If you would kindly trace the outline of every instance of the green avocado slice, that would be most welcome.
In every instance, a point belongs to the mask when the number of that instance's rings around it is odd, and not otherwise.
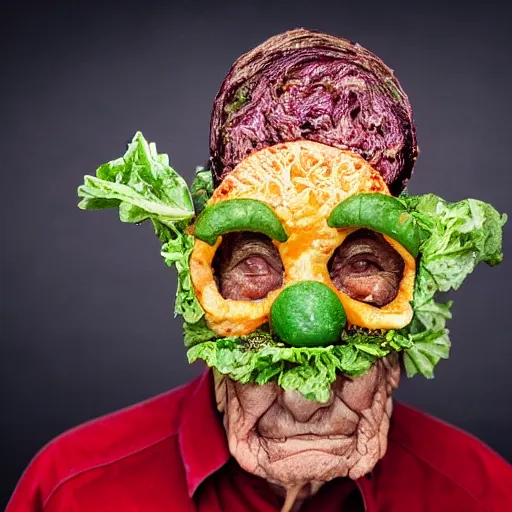
[[[231,199],[207,206],[199,216],[195,226],[195,237],[213,246],[219,235],[236,231],[249,231],[262,233],[279,242],[285,242],[288,238],[280,221],[270,207],[261,201],[249,199]]]
[[[397,241],[415,257],[417,257],[421,240],[420,231],[415,219],[397,198],[377,193],[359,193],[351,196],[339,204],[331,213],[328,219],[328,225],[334,228],[357,227],[366,228],[384,234]]]

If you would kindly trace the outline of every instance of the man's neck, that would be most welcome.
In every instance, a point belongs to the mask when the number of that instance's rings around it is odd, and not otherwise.
[[[319,489],[323,486],[324,482],[308,482],[304,484],[299,484],[293,487],[285,487],[274,483],[270,483],[270,486],[273,492],[282,497],[285,498],[285,502],[280,512],[298,512],[305,500],[317,493]]]

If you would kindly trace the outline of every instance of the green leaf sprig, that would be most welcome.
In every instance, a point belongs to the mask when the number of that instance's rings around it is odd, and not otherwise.
[[[148,143],[139,131],[128,145],[127,150],[123,156],[100,166],[96,172],[96,176],[85,176],[83,185],[78,188],[78,195],[82,199],[78,205],[82,210],[100,209],[118,207],[121,222],[140,223],[149,219],[162,243],[161,253],[168,265],[175,265],[178,275],[178,282],[175,306],[175,314],[183,315],[185,321],[192,323],[199,321],[204,314],[192,287],[188,261],[193,248],[194,238],[184,230],[195,215],[192,196],[185,181],[169,164],[169,157],[165,154],[158,154],[155,143]],[[206,178],[201,174],[202,183],[207,184]]]
[[[413,307],[414,317],[410,325],[405,329],[414,345],[404,353],[404,366],[409,377],[419,373],[428,378],[432,378],[435,365],[443,358],[448,358],[450,346],[449,332],[446,326],[446,321],[451,318],[450,308],[453,302],[439,303],[435,300],[436,293],[459,289],[466,277],[483,261],[492,267],[502,261],[502,230],[508,216],[500,214],[489,204],[473,199],[467,199],[454,203],[450,203],[432,194],[417,196],[402,195],[400,199],[417,221],[422,230],[422,240],[415,284]]]

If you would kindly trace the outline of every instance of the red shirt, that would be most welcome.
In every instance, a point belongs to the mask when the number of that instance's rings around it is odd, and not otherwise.
[[[186,512],[190,511],[209,512],[279,512],[283,500],[273,494],[265,481],[244,472],[230,456],[221,420],[215,406],[211,372],[207,371],[203,376],[184,386],[129,408],[87,423],[62,435],[50,443],[34,458],[18,485],[5,512]],[[512,467],[482,442],[446,424],[395,401],[390,430],[388,452],[370,474],[356,481],[336,479],[328,483],[312,498],[306,501],[301,511],[434,512],[512,512]]]

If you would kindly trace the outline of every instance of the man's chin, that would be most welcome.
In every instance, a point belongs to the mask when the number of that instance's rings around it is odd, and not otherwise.
[[[268,474],[268,479],[274,481],[282,485],[289,485],[305,483],[314,481],[321,482],[326,482],[338,477],[346,477],[350,468],[347,460],[342,457],[314,449],[297,453],[272,462],[268,461],[268,465],[265,469]]]
[[[302,458],[321,460],[344,457],[344,458],[352,452],[355,447],[355,440],[354,436],[341,436],[319,437],[312,439],[307,436],[296,436],[280,440],[265,438],[261,438],[260,440],[271,464],[288,461],[294,464]]]
[[[265,453],[264,460],[259,459],[259,469],[264,472],[264,478],[279,485],[286,486],[295,485],[310,482],[326,482],[338,477],[346,477],[354,461],[352,460],[354,456],[361,457],[355,450],[356,439],[352,436],[348,437],[342,436],[332,439],[328,438],[313,440],[289,438],[283,442],[269,439],[261,440]]]

